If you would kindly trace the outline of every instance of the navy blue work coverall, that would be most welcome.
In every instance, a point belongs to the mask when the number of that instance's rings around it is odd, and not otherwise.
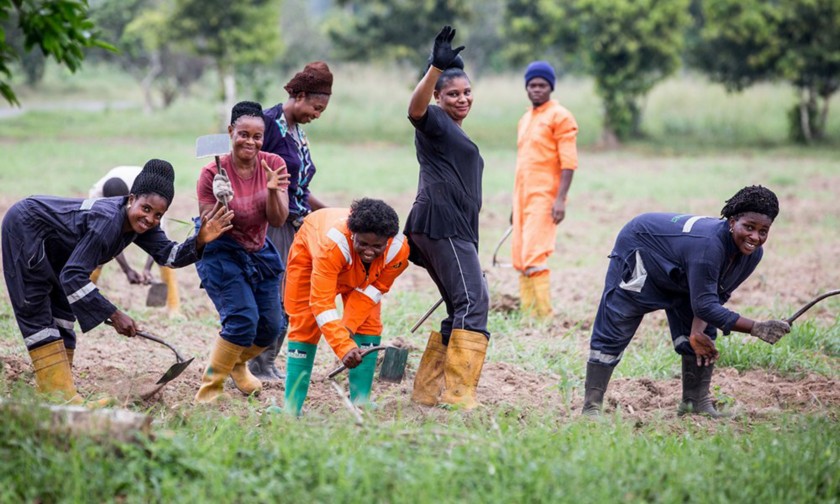
[[[589,363],[616,366],[646,313],[662,309],[666,312],[675,351],[683,355],[694,355],[688,340],[694,316],[708,323],[705,333],[715,340],[718,328],[728,335],[740,315],[723,307],[735,289],[750,276],[762,258],[763,252],[761,246],[750,255],[742,255],[734,242],[725,219],[669,213],[650,213],[637,216],[620,231],[611,254],[603,292],[591,335]]]
[[[90,279],[91,273],[99,266],[111,260],[131,243],[136,244],[154,258],[158,264],[175,268],[186,266],[200,259],[194,235],[181,244],[170,241],[158,226],[142,234],[122,231],[126,216],[127,197],[75,199],[46,196],[33,196],[14,204],[5,215],[2,225],[2,247],[4,276],[14,312],[27,348],[31,350],[62,338],[67,348],[75,348],[74,321],[78,320],[82,331],[87,332],[109,318],[118,308],[104,298]]]

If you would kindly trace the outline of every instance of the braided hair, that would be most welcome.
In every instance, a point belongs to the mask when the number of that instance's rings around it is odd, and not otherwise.
[[[354,201],[351,205],[350,212],[347,222],[349,230],[353,233],[372,233],[378,236],[392,238],[399,232],[399,218],[395,210],[385,202],[381,200],[369,198],[362,198]]]
[[[263,117],[261,104],[250,101],[241,101],[232,107],[230,124],[234,125],[239,118],[243,116],[261,118]]]
[[[774,221],[779,212],[779,203],[777,197],[771,190],[759,185],[754,185],[745,187],[740,190],[727,201],[721,211],[721,216],[724,218],[737,217],[748,212],[753,212],[765,215]]]
[[[134,180],[130,193],[137,197],[150,194],[156,194],[163,198],[167,201],[167,207],[172,203],[174,196],[174,170],[172,166],[169,162],[158,159],[150,159],[144,166],[142,170]]]

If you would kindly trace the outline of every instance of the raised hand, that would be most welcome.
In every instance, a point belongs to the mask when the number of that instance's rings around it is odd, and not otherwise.
[[[440,70],[445,70],[465,47],[464,45],[453,49],[451,44],[456,32],[450,25],[445,25],[435,38],[432,51],[431,62],[432,66]]]
[[[212,211],[206,214],[201,217],[201,225],[198,232],[197,239],[198,246],[201,247],[208,243],[213,241],[233,227],[232,220],[235,213],[231,210],[227,210],[218,202]]]
[[[265,160],[262,160],[262,166],[265,171],[267,180],[266,187],[269,190],[280,190],[278,189],[287,190],[289,183],[290,175],[287,170],[285,164],[273,171]]]

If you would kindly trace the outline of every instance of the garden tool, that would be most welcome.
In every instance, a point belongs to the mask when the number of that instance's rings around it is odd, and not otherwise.
[[[492,266],[494,267],[509,268],[513,265],[509,263],[503,263],[497,259],[497,255],[500,249],[503,244],[508,238],[512,233],[514,227],[509,226],[499,241],[494,250],[492,258]]]
[[[153,282],[148,291],[146,302],[146,307],[160,307],[165,306],[168,294],[168,287],[166,283],[160,282]]]
[[[161,344],[167,347],[175,353],[176,359],[177,362],[170,367],[156,383],[157,384],[165,384],[177,378],[191,363],[194,359],[194,357],[187,360],[180,354],[176,348],[165,341],[155,336],[144,331],[137,331],[137,335],[141,337]],[[110,320],[106,320],[107,325],[114,325]]]
[[[226,134],[214,134],[198,137],[196,141],[196,157],[199,158],[214,156],[218,174],[227,177],[226,170],[221,167],[219,156],[230,153],[230,137]],[[228,209],[228,202],[226,199],[223,203],[227,211]]]
[[[836,295],[840,294],[840,288],[835,290],[829,291],[818,296],[806,304],[791,316],[784,320],[790,325],[797,319],[816,304],[826,298]]]

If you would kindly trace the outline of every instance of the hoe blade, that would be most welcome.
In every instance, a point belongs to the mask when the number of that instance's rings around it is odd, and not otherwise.
[[[157,384],[164,384],[170,382],[176,378],[191,364],[194,359],[194,357],[188,360],[176,363],[177,364],[172,365],[156,383]]]

